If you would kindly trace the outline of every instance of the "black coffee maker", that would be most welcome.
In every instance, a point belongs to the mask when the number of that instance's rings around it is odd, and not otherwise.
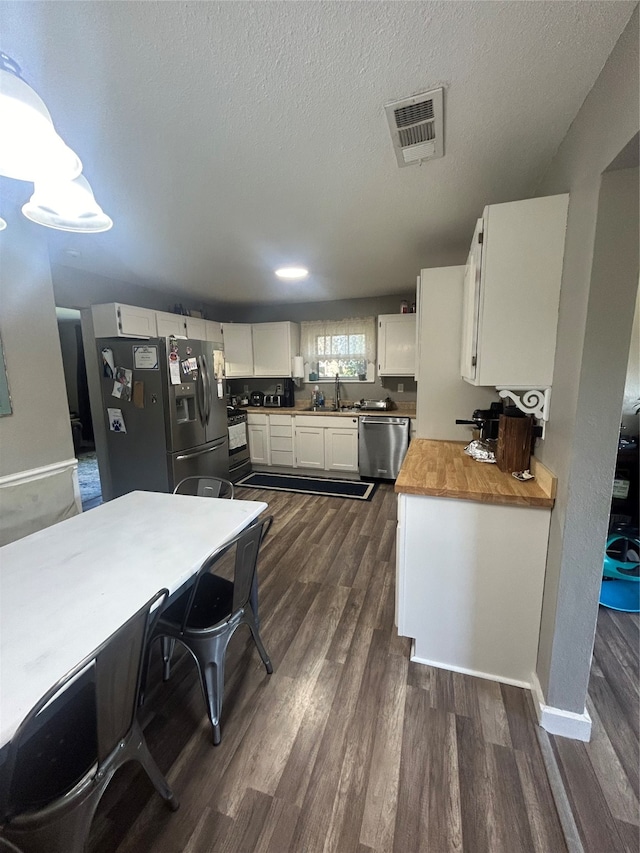
[[[499,430],[499,418],[504,409],[503,402],[492,402],[489,409],[485,410],[478,409],[473,412],[471,419],[456,419],[455,424],[467,424],[475,426],[480,431],[480,440],[485,441],[497,441]]]
[[[293,379],[289,378],[285,378],[283,381],[283,406],[290,408],[294,407],[295,402],[294,397],[294,384]]]

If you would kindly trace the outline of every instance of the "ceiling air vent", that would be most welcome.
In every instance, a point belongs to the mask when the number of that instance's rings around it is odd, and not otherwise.
[[[428,92],[388,104],[385,108],[391,132],[393,144],[399,166],[406,166],[443,156],[443,89],[439,88]]]

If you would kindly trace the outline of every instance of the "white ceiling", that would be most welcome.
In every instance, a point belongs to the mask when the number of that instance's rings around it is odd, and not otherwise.
[[[61,135],[79,154],[98,201],[115,222],[113,231],[93,236],[47,232],[53,262],[156,288],[220,302],[300,302],[397,293],[410,289],[420,268],[462,262],[483,204],[531,196],[634,9],[633,2],[314,2],[8,2],[0,3],[0,48],[21,64],[24,76],[45,100]],[[445,158],[398,169],[383,104],[439,86],[445,86]],[[2,215],[10,222],[30,193],[30,186],[2,179]],[[303,285],[276,281],[272,269],[289,261],[308,266],[313,273]]]

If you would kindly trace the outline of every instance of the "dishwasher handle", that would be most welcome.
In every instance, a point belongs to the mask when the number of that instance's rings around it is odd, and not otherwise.
[[[387,426],[392,425],[407,426],[409,422],[409,418],[373,416],[360,416],[360,423],[365,426],[369,426],[373,425],[380,426]]]

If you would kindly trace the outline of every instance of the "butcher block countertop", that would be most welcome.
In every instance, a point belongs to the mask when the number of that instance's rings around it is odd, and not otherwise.
[[[464,453],[465,442],[416,439],[411,442],[395,485],[396,493],[454,498],[485,503],[531,507],[553,507],[557,479],[532,456],[530,468],[536,479],[521,483],[511,475],[500,471],[496,465],[476,461]]]

